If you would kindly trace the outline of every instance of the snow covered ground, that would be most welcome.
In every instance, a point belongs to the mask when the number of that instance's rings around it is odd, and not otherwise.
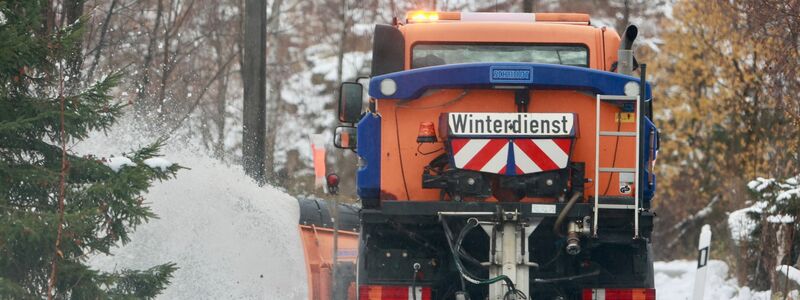
[[[696,261],[678,260],[679,261],[661,262],[656,262],[654,266],[655,270],[656,296],[660,300],[692,300],[697,262]],[[752,300],[770,300],[769,291],[755,292],[746,287],[741,288],[736,284],[736,280],[729,277],[729,267],[724,262],[717,260],[710,260],[708,263],[708,272],[704,299],[714,300],[723,299]]]
[[[146,201],[160,217],[138,227],[133,235],[131,243],[113,251],[114,256],[102,256],[91,258],[90,263],[97,268],[108,271],[123,268],[145,269],[161,263],[174,262],[179,267],[172,282],[160,299],[307,299],[306,277],[302,247],[299,239],[297,225],[299,214],[297,203],[292,197],[271,187],[260,188],[247,177],[239,167],[222,165],[215,160],[177,147],[168,147],[162,152],[168,160],[192,169],[179,171],[176,179],[156,184],[145,197]],[[80,152],[108,156],[138,147],[137,142],[99,136],[75,147]],[[124,144],[126,148],[113,146]]]

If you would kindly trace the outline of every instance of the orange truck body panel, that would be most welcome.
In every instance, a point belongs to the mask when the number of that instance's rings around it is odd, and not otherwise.
[[[463,97],[460,89],[430,91],[418,99],[404,102],[392,99],[379,99],[376,104],[377,111],[381,116],[381,200],[439,201],[439,189],[422,189],[420,178],[424,168],[434,156],[420,159],[421,154],[445,147],[441,140],[435,144],[423,144],[419,152],[416,139],[420,122],[432,122],[438,127],[439,114],[447,112],[516,112],[513,90],[469,90]],[[406,69],[410,69],[413,46],[418,43],[430,42],[443,43],[510,43],[584,45],[589,52],[589,68],[607,71],[617,58],[616,50],[620,44],[620,37],[613,29],[579,25],[565,25],[561,23],[537,22],[526,23],[492,22],[439,22],[410,24],[399,27],[405,38]],[[618,173],[604,173],[598,178],[593,178],[596,164],[594,156],[595,146],[596,99],[589,95],[573,91],[536,90],[531,92],[529,112],[569,112],[577,114],[578,132],[571,160],[586,162],[586,175],[591,181],[585,189],[586,200],[594,195],[593,184],[599,184],[601,196],[617,196],[621,195],[614,183],[618,183]],[[605,166],[633,168],[635,164],[635,140],[616,137],[602,137],[600,153],[600,163]],[[635,121],[618,118],[619,108],[611,104],[601,103],[601,131],[635,131]],[[540,198],[522,198],[521,202],[552,202],[557,200]],[[552,14],[544,18],[555,20],[570,20],[574,17]],[[482,201],[498,201],[494,196]],[[544,17],[537,13],[537,21]],[[583,16],[579,14],[565,14]]]

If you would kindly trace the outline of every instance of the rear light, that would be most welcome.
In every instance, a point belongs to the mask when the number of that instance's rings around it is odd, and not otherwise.
[[[359,288],[359,300],[410,300],[414,299],[411,286],[399,286],[377,285],[361,285]],[[417,300],[431,300],[431,291],[430,287],[420,287],[415,287],[416,297]]]
[[[433,143],[437,141],[435,130],[433,122],[421,122],[420,125],[417,140],[418,143]]]
[[[339,177],[336,173],[331,173],[326,176],[327,187],[330,194],[335,195],[338,193]]]
[[[583,289],[582,299],[586,300],[656,300],[655,294],[656,295],[655,289],[636,288],[634,289]]]

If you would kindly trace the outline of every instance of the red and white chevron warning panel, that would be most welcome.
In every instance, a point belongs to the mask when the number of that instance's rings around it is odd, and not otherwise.
[[[573,138],[535,139],[526,138],[518,139],[487,139],[451,138],[450,142],[452,157],[456,168],[496,174],[511,175],[520,175],[561,169],[566,168],[569,161],[570,150],[573,142]]]

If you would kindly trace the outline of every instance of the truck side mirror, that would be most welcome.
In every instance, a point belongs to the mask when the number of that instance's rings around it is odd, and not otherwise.
[[[349,123],[355,123],[359,121],[361,115],[363,100],[363,87],[360,83],[352,82],[343,82],[340,87],[338,105],[339,109],[338,113],[340,122]]]
[[[355,149],[357,145],[357,137],[356,135],[357,131],[355,127],[349,126],[340,126],[335,129],[334,140],[334,146],[341,149]]]

